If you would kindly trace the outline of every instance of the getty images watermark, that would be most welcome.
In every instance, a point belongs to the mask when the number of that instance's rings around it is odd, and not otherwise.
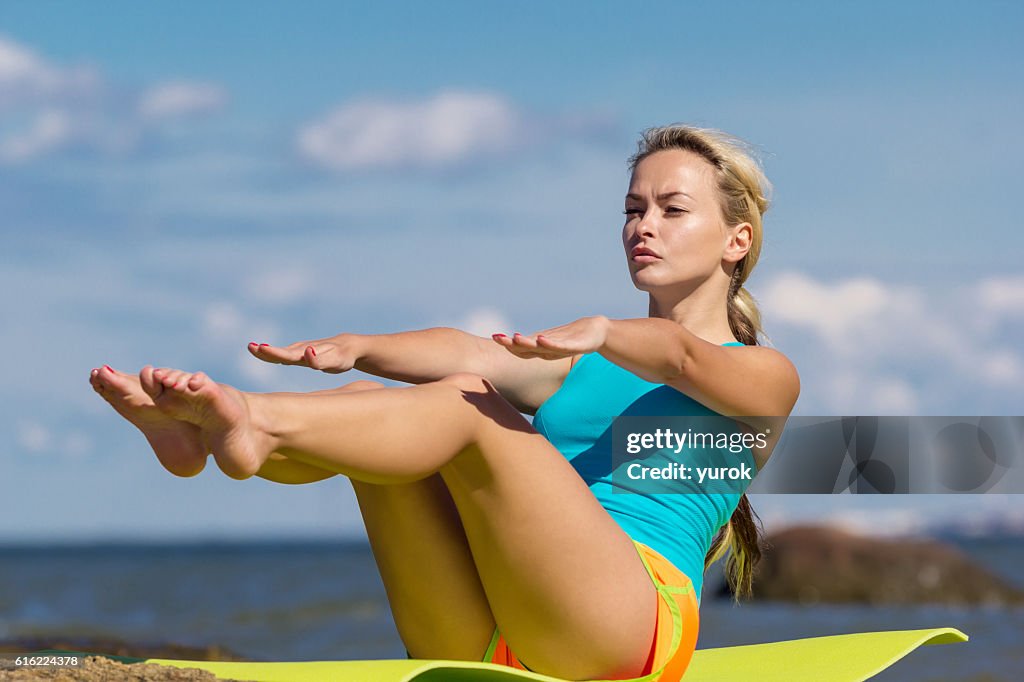
[[[612,445],[611,479],[615,492],[682,494],[737,493],[871,493],[898,494],[923,493],[1024,493],[1024,417],[883,417],[879,416],[801,417],[746,419],[741,422],[717,415],[713,416],[624,416],[614,419],[611,435]],[[774,449],[761,471],[762,453],[774,442]],[[773,426],[752,427],[757,423]]]

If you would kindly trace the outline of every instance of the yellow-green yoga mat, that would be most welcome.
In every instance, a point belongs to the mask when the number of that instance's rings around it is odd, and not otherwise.
[[[847,634],[742,646],[697,650],[684,678],[684,682],[856,682],[873,677],[922,645],[964,642],[968,636],[953,627],[928,629]],[[111,657],[124,662],[145,662],[177,667],[205,669],[222,678],[268,682],[508,682],[561,682],[556,678],[492,664],[461,661],[426,660],[320,661],[312,662],[219,662]]]

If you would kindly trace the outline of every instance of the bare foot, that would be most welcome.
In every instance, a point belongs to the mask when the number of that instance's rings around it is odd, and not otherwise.
[[[252,476],[259,470],[273,450],[273,439],[254,422],[245,394],[229,386],[216,383],[203,373],[189,373],[173,369],[155,369],[147,365],[139,374],[142,388],[161,412],[183,423],[191,424],[198,428],[202,442],[213,455],[220,469],[231,478],[244,479]]]
[[[120,372],[106,366],[91,371],[90,384],[118,413],[138,428],[146,438],[161,464],[169,471],[177,476],[188,477],[194,476],[202,471],[206,463],[208,450],[203,445],[199,428],[191,424],[179,421],[157,409],[152,399],[143,389],[138,377]]]

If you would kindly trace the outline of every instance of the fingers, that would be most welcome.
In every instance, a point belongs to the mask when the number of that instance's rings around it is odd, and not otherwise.
[[[519,357],[527,357],[525,350],[510,337],[504,334],[493,334],[492,339],[497,343]]]
[[[513,334],[512,340],[515,345],[525,349],[537,349],[538,347],[535,336],[525,336],[517,332]]]
[[[321,361],[317,358],[316,349],[312,345],[308,345],[303,348],[302,363],[313,369],[321,370]]]
[[[300,343],[292,344],[286,347],[278,347],[263,343],[250,342],[246,348],[257,358],[266,362],[289,365],[306,364],[304,360],[309,343]]]
[[[558,343],[543,335],[539,334],[536,336],[536,340],[538,347],[543,348],[557,349],[561,348],[561,344]]]
[[[527,336],[517,333],[510,337],[504,334],[493,334],[492,339],[498,344],[503,346],[515,355],[525,358],[544,357],[562,354],[549,344],[545,347],[538,343],[538,338],[543,338],[543,335],[535,335]]]
[[[316,353],[315,342],[304,341],[283,347],[273,346],[267,343],[258,343],[251,341],[248,347],[250,353],[267,363],[272,363],[276,365],[297,365],[319,369],[315,363]]]
[[[302,366],[332,374],[342,373],[353,368],[355,359],[351,354],[339,349],[338,344],[332,339],[321,339],[317,341],[308,341],[293,343],[286,347],[276,347],[264,343],[258,344],[253,342],[248,345],[248,350],[257,358],[267,362],[278,364]]]
[[[500,344],[510,348],[521,348],[536,347],[536,343],[530,338],[516,332],[510,337],[504,334],[493,334],[491,338]]]

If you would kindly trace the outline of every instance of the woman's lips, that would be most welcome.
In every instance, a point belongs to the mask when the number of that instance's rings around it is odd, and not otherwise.
[[[636,245],[631,251],[631,261],[638,263],[651,263],[661,259],[660,257],[651,249],[643,245]]]

